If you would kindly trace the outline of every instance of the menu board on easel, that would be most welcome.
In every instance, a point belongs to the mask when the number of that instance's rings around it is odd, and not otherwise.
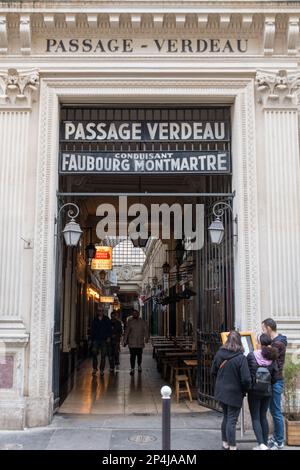
[[[245,331],[247,332],[240,332],[242,344],[244,348],[244,354],[247,355],[248,353],[253,351],[257,349],[256,344],[255,337],[253,332]],[[222,345],[223,344],[224,345],[230,332],[221,332]]]

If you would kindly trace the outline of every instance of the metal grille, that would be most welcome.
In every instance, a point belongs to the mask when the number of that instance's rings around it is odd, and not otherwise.
[[[138,266],[142,267],[144,263],[146,256],[144,252],[141,248],[134,247],[131,240],[125,240],[120,242],[117,246],[113,248],[113,267],[128,265],[134,266]]]
[[[201,291],[198,331],[198,400],[200,403],[218,410],[218,405],[214,399],[214,384],[210,373],[213,359],[215,354],[221,345],[220,332],[229,330],[233,328],[234,320],[234,288],[233,265],[233,239],[231,213],[229,210],[224,213],[223,221],[225,230],[224,239],[220,245],[213,245],[210,241],[209,235],[207,229],[213,219],[212,212],[212,206],[218,200],[208,200],[205,209],[205,241],[203,249],[199,252],[200,262],[200,293]]]

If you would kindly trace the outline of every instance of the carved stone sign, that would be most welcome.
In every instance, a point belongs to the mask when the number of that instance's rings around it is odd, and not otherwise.
[[[244,38],[221,38],[216,37],[210,38],[155,38],[137,39],[129,37],[125,38],[62,38],[52,37],[46,39],[45,48],[45,52],[56,54],[74,54],[78,53],[99,55],[114,54],[154,53],[157,54],[202,54],[206,53],[215,54],[235,54],[233,53],[245,54],[248,50],[248,39]]]

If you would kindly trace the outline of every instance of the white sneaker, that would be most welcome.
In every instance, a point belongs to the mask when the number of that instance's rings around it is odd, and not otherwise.
[[[265,444],[261,444],[259,445],[254,447],[253,450],[269,450],[269,449]]]
[[[274,445],[272,445],[268,448],[271,450],[282,450],[284,447],[284,443],[280,444],[278,444],[275,440],[273,444]]]

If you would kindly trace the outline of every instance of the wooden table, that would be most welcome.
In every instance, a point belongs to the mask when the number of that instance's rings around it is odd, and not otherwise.
[[[188,366],[194,367],[198,365],[198,360],[194,359],[189,359],[191,360],[184,360],[184,363]]]
[[[164,355],[167,357],[176,357],[176,356],[180,358],[186,357],[187,358],[191,356],[195,357],[197,356],[197,352],[191,351],[182,351],[182,349],[178,352],[168,352]]]

